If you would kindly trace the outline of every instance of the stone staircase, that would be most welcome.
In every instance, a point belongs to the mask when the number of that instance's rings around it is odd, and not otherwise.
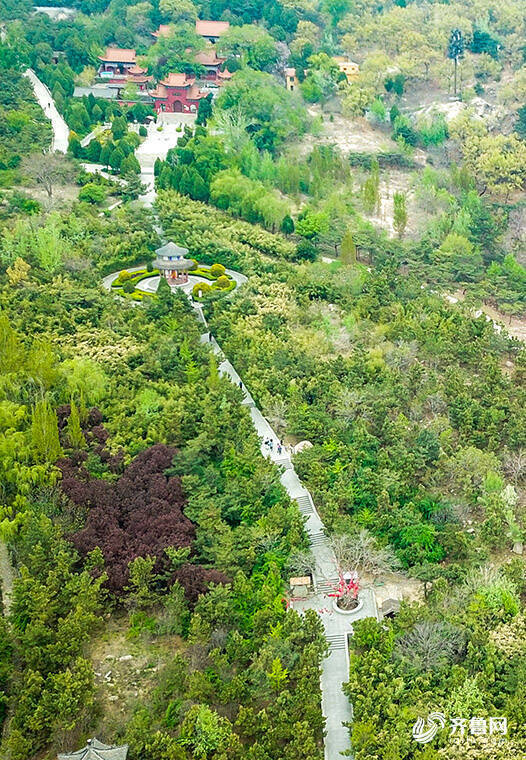
[[[329,645],[329,649],[332,653],[332,651],[340,650],[344,650],[346,646],[345,638],[346,634],[330,634],[326,635],[326,639]]]

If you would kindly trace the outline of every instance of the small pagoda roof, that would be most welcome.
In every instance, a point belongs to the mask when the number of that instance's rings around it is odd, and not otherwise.
[[[124,49],[113,47],[107,47],[104,55],[99,56],[99,60],[106,62],[121,63],[136,63],[136,49]]]
[[[207,37],[211,36],[212,37],[220,36],[229,30],[230,26],[229,22],[220,21],[202,20],[197,19],[195,25],[196,33],[201,36]]]
[[[195,265],[194,261],[185,257],[188,253],[188,249],[181,247],[170,241],[155,251],[156,257],[153,263],[154,268],[163,270],[168,269],[176,269],[179,271],[194,269]]]
[[[129,745],[115,746],[106,745],[95,738],[89,740],[84,748],[72,753],[58,755],[58,760],[126,760]]]
[[[187,87],[193,84],[195,80],[195,77],[188,77],[187,73],[181,72],[170,72],[165,79],[163,79],[160,83],[166,87]]]

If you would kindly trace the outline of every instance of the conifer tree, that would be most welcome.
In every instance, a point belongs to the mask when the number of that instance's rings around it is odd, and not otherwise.
[[[31,433],[31,439],[35,455],[37,461],[54,463],[62,454],[59,437],[57,416],[47,400],[43,399],[35,404],[32,414]]]
[[[341,252],[340,257],[342,264],[348,265],[352,265],[356,264],[356,246],[353,239],[351,231],[347,229],[342,240],[341,245]]]
[[[85,447],[85,441],[80,422],[80,416],[78,408],[73,398],[72,397],[70,404],[70,414],[67,425],[67,437],[70,444],[73,449],[80,449]]]

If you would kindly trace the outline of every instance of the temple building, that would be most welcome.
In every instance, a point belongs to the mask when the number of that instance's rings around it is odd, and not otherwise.
[[[72,753],[58,754],[58,760],[126,760],[128,749],[128,745],[116,746],[105,745],[97,739],[93,738],[88,740],[85,747]]]
[[[197,19],[195,23],[195,30],[197,35],[205,39],[209,42],[216,43],[220,36],[229,30],[230,26],[229,22],[202,20]],[[167,37],[174,32],[174,26],[169,24],[161,24],[157,30],[151,34],[157,39],[160,37]]]
[[[195,263],[192,259],[186,258],[189,250],[181,247],[170,241],[155,251],[156,258],[153,262],[153,267],[159,270],[160,274],[166,278],[169,284],[182,284],[188,282],[188,272],[195,267]]]
[[[152,76],[147,75],[147,69],[144,69],[136,64],[129,68],[126,75],[126,83],[135,84],[141,92],[147,91],[149,83],[153,80]]]
[[[206,73],[203,78],[208,82],[215,82],[219,84],[228,79],[233,75],[227,70],[221,71],[220,67],[226,62],[226,57],[218,57],[214,46],[209,45],[205,50],[196,54],[194,60],[206,69]]]
[[[286,68],[284,72],[285,76],[286,89],[291,92],[297,90],[299,86],[299,81],[296,73],[296,69],[292,67],[288,67],[290,68]]]
[[[105,53],[98,58],[101,62],[98,72],[99,77],[109,80],[121,81],[125,79],[130,69],[137,68],[136,63],[136,51],[133,49],[124,49],[112,47],[107,47]]]
[[[358,64],[354,62],[346,56],[334,56],[333,59],[337,64],[339,68],[340,72],[344,74],[348,82],[355,81],[358,77],[360,72]]]
[[[221,36],[229,30],[230,26],[229,22],[217,21],[201,20],[197,19],[196,22],[196,34],[202,37],[212,43],[216,43]]]
[[[202,92],[195,83],[195,77],[182,73],[170,73],[166,78],[162,80],[154,90],[150,93],[154,103],[154,107],[156,111],[183,113],[196,113],[198,108],[200,99],[206,97],[206,93]]]

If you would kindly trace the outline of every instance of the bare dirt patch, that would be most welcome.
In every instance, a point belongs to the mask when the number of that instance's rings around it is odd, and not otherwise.
[[[399,170],[386,170],[381,173],[379,187],[379,201],[378,208],[373,215],[364,214],[369,221],[385,230],[392,238],[396,234],[393,223],[394,217],[394,193],[399,192],[405,194],[408,219],[405,234],[411,236],[416,235],[427,217],[418,206],[414,197],[414,192],[412,186],[412,174]]]
[[[418,580],[413,578],[409,578],[399,573],[391,573],[382,577],[381,581],[373,582],[373,578],[362,577],[362,583],[369,585],[373,588],[377,605],[380,609],[382,604],[389,599],[403,600],[408,602],[421,601],[423,598],[423,584]]]
[[[314,145],[327,143],[337,145],[344,154],[355,152],[378,153],[398,150],[397,146],[386,133],[370,124],[365,118],[359,118],[353,119],[344,117],[338,114],[333,114],[333,120],[329,121],[329,115],[325,113],[318,107],[313,106],[309,108],[310,115],[314,117],[323,116],[323,128],[320,135],[307,135],[303,141],[305,152]]]
[[[100,736],[109,736],[119,732],[138,704],[144,703],[157,684],[159,671],[182,647],[182,640],[176,636],[165,636],[152,639],[146,637],[130,638],[128,632],[128,620],[126,615],[119,618],[114,618],[109,621],[100,635],[93,643],[89,654],[95,674],[95,681],[97,689],[97,700],[100,710],[96,728]]]

